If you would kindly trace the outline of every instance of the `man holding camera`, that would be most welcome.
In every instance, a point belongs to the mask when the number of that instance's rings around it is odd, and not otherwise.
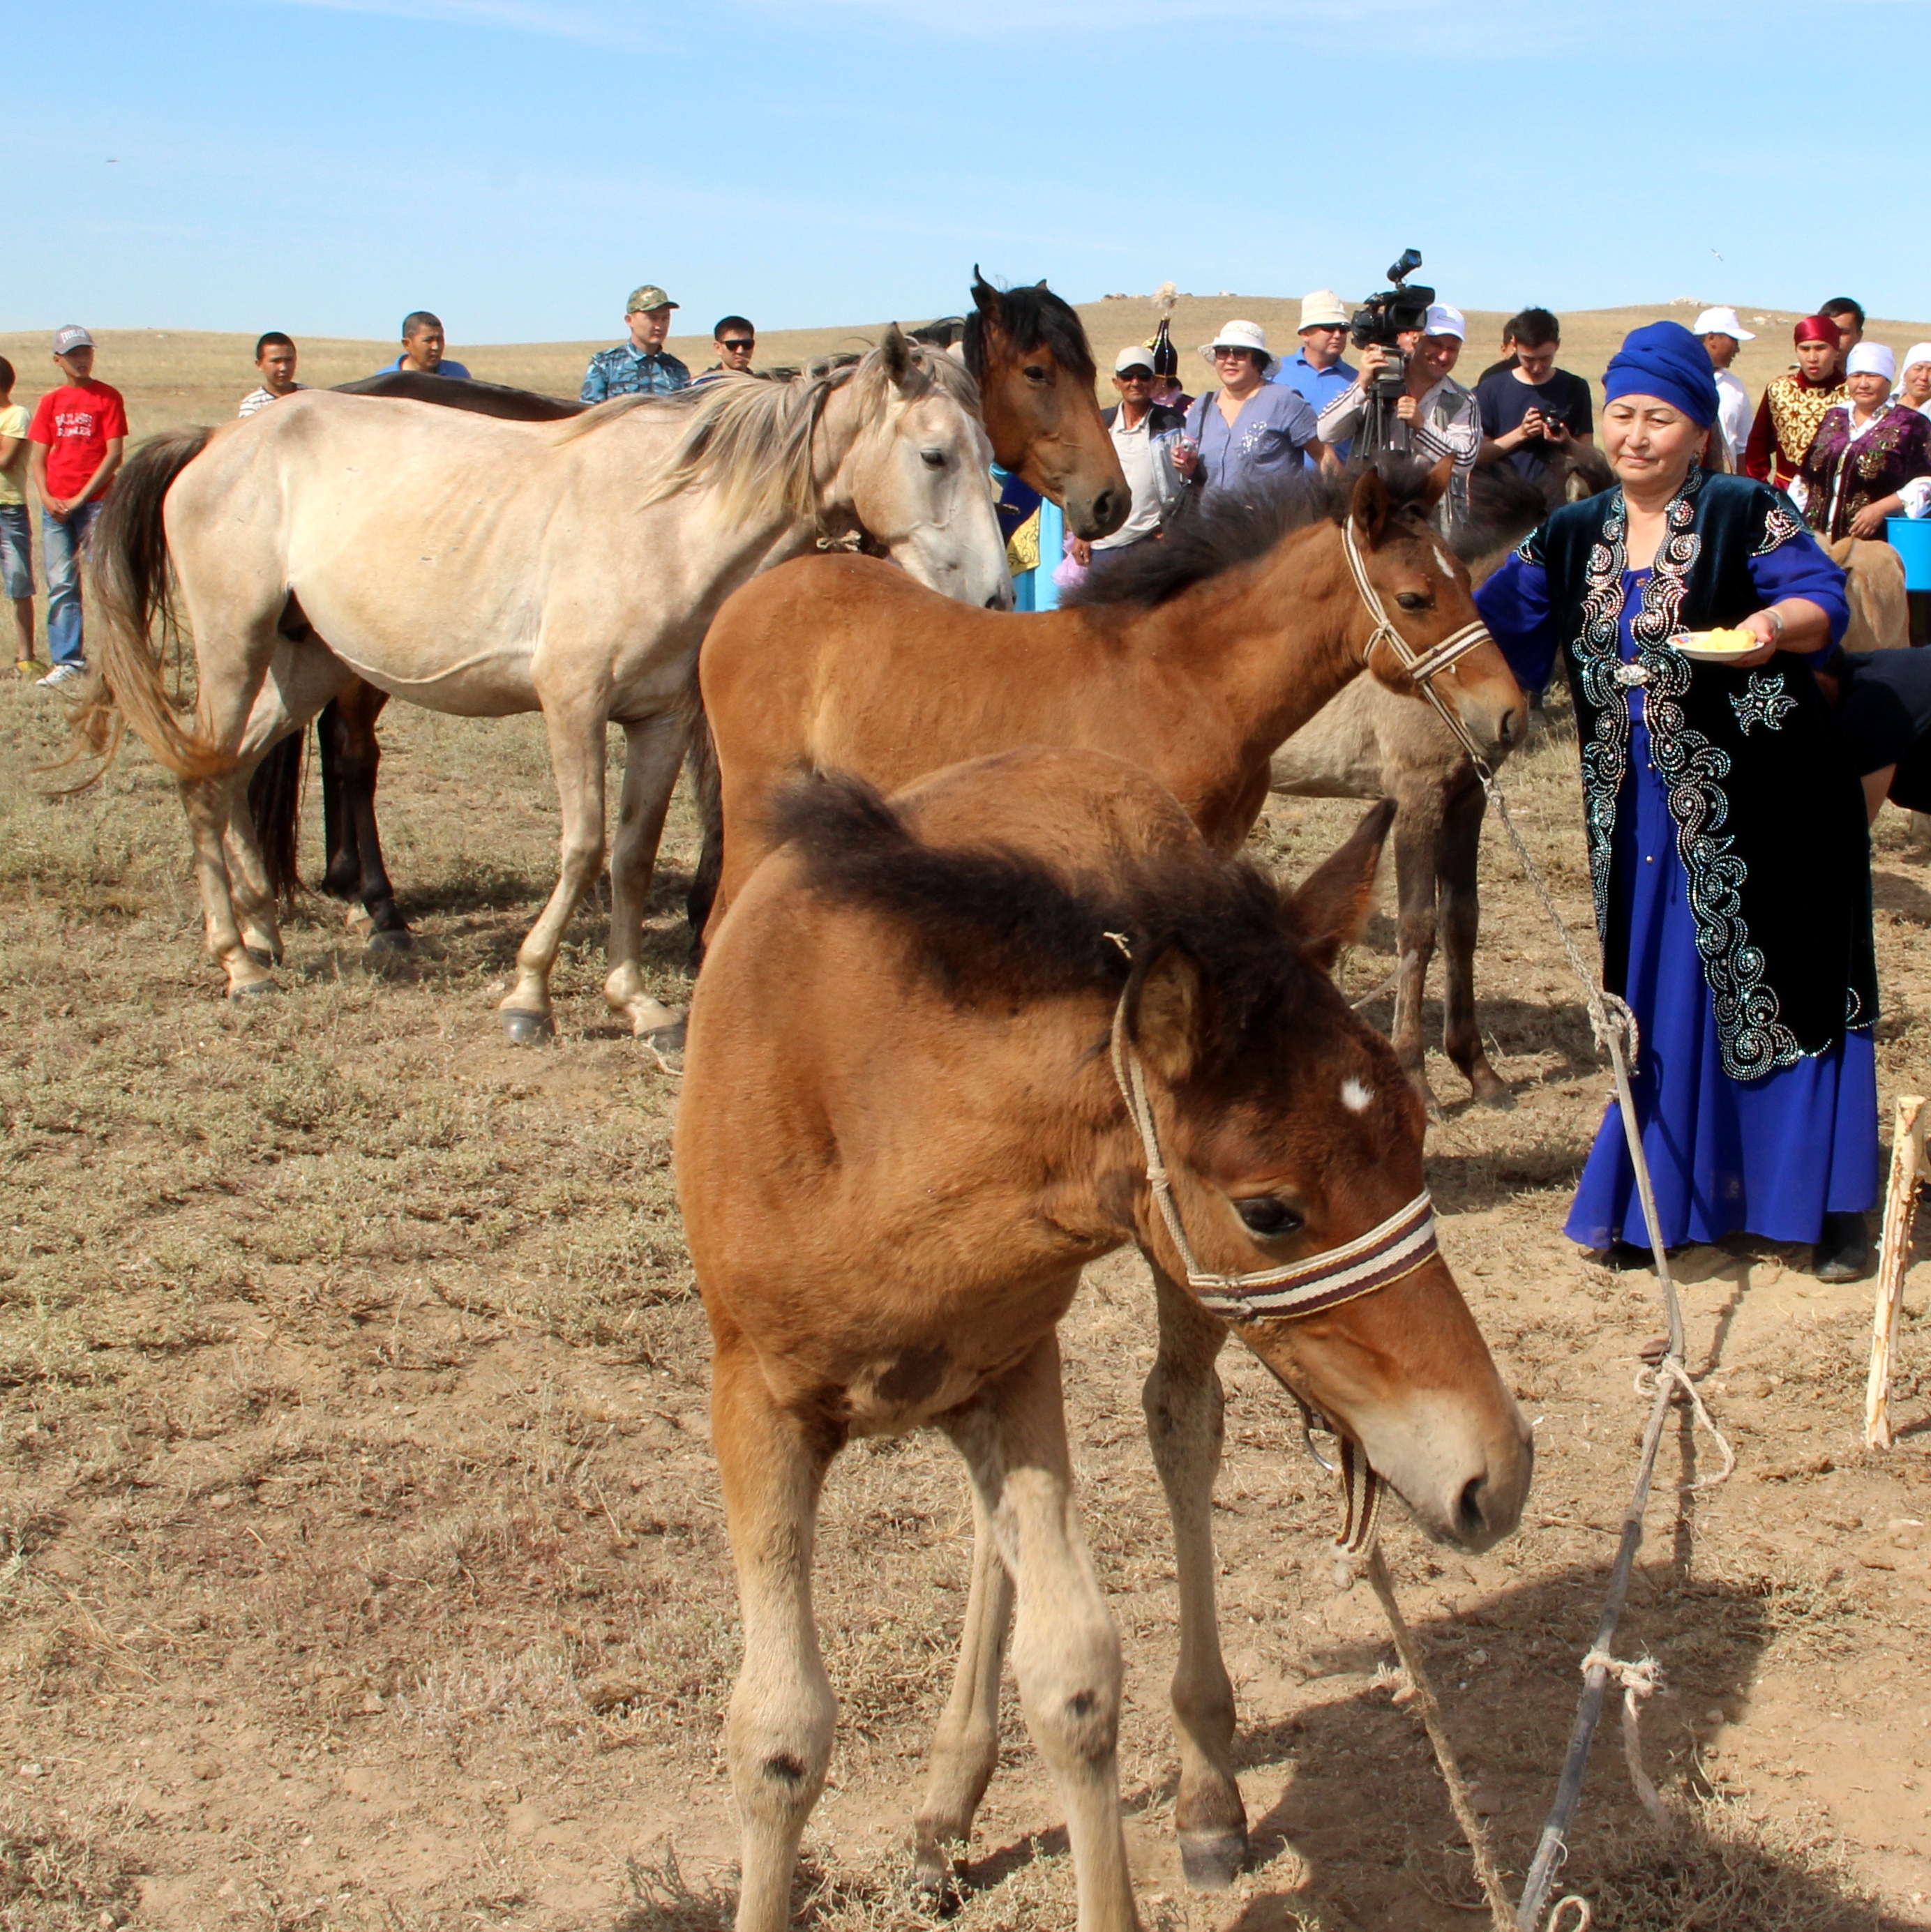
[[[1469,479],[1483,439],[1480,413],[1473,394],[1452,377],[1467,332],[1461,311],[1444,303],[1430,304],[1422,328],[1400,332],[1395,349],[1372,340],[1361,347],[1360,374],[1353,383],[1326,406],[1320,417],[1320,440],[1329,446],[1355,438],[1356,454],[1370,458],[1383,452],[1413,455],[1431,466],[1448,456],[1454,464],[1449,490],[1437,514],[1444,530],[1451,529],[1467,515]],[[1403,374],[1402,388],[1372,446],[1360,439],[1377,379],[1398,370]]]

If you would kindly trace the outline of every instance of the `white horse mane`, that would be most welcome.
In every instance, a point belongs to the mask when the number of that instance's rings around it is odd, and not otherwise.
[[[599,405],[560,427],[559,442],[590,435],[630,415],[644,412],[658,422],[681,420],[683,430],[642,501],[651,504],[701,484],[719,489],[719,513],[728,520],[760,520],[776,513],[809,517],[816,502],[812,449],[817,428],[834,392],[850,388],[863,415],[869,418],[881,411],[891,386],[883,349],[875,347],[856,358],[819,361],[788,379],[726,375],[668,396],[630,395]],[[923,377],[977,417],[981,406],[978,382],[960,362],[923,344],[906,343],[907,360]]]

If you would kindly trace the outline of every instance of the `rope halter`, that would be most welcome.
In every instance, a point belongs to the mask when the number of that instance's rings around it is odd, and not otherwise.
[[[1426,1189],[1378,1225],[1347,1243],[1302,1260],[1240,1273],[1216,1273],[1201,1268],[1187,1238],[1161,1151],[1143,1064],[1127,1035],[1131,982],[1117,1004],[1110,1031],[1113,1072],[1144,1151],[1149,1185],[1188,1284],[1208,1310],[1245,1324],[1302,1318],[1380,1289],[1416,1271],[1439,1252],[1431,1199]],[[1339,1440],[1344,1520],[1335,1547],[1344,1557],[1363,1556],[1374,1543],[1382,1484],[1360,1445],[1318,1415],[1298,1390],[1284,1383],[1300,1404],[1307,1424],[1327,1428]],[[1332,1468],[1309,1442],[1310,1453],[1326,1468]],[[1109,934],[1124,953],[1128,950],[1122,936]]]
[[[1374,623],[1361,661],[1366,668],[1377,645],[1386,643],[1408,675],[1449,721],[1468,749],[1475,752],[1471,738],[1432,689],[1432,680],[1480,644],[1491,640],[1491,634],[1479,617],[1424,652],[1416,653],[1395,626],[1369,577],[1350,515],[1341,524],[1344,554],[1359,596]]]

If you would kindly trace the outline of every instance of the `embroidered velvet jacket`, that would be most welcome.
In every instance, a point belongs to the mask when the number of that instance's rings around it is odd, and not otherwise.
[[[1609,985],[1620,992],[1628,950],[1611,887],[1618,803],[1629,776],[1630,697],[1639,692],[1657,776],[1665,788],[1728,1076],[1749,1080],[1830,1048],[1849,1026],[1868,1026],[1877,1016],[1867,832],[1860,786],[1804,656],[1785,652],[1752,672],[1684,658],[1667,640],[1680,632],[1732,625],[1767,601],[1753,579],[1752,564],[1793,545],[1815,548],[1780,493],[1751,479],[1692,470],[1667,514],[1668,527],[1630,625],[1638,650],[1632,664],[1620,655],[1620,625],[1627,589],[1625,502],[1620,488],[1557,510],[1518,554],[1546,572],[1550,604],[1577,711],[1593,884]]]
[[[1848,406],[1836,405],[1825,413],[1803,458],[1800,474],[1805,488],[1804,515],[1809,526],[1829,542],[1850,535],[1852,521],[1866,506],[1901,491],[1908,482],[1931,474],[1931,420],[1909,405],[1893,404],[1854,440]]]

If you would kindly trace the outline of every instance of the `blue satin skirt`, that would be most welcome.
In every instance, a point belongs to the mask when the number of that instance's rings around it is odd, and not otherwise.
[[[1641,720],[1632,719],[1628,773],[1618,811],[1612,887],[1626,914],[1630,952],[1624,994],[1641,1028],[1641,1051],[1631,1082],[1665,1245],[1710,1242],[1741,1231],[1773,1241],[1815,1242],[1825,1213],[1867,1210],[1877,1198],[1880,1162],[1874,1044],[1869,1028],[1847,1033],[1828,1051],[1750,1082],[1735,1082],[1723,1072],[1713,1006],[1697,952],[1695,927],[1663,784],[1651,767],[1649,735]],[[1612,1100],[1587,1162],[1565,1229],[1571,1239],[1594,1250],[1624,1240],[1647,1247],[1648,1241],[1618,1104]]]

